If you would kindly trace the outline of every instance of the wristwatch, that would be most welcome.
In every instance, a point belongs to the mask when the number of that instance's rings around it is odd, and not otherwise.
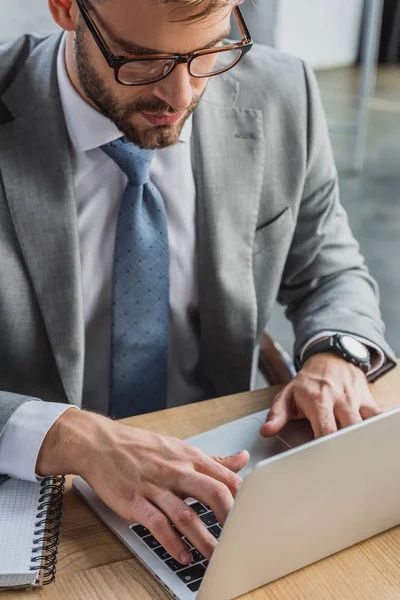
[[[342,358],[360,368],[366,375],[371,367],[371,359],[369,350],[366,346],[350,335],[344,334],[336,334],[320,340],[311,345],[304,353],[302,360],[302,365],[313,355],[323,352],[331,352],[335,353]]]

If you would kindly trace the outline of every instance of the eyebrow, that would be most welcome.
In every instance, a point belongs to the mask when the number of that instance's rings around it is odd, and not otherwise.
[[[114,41],[120,49],[124,52],[128,54],[135,55],[148,55],[163,54],[174,55],[174,53],[167,53],[163,51],[156,49],[145,47],[140,46],[128,41],[118,38],[117,37]],[[192,52],[203,50],[211,49],[229,36],[231,30],[230,28],[226,31],[216,39],[212,41],[205,46],[197,50],[193,50]]]

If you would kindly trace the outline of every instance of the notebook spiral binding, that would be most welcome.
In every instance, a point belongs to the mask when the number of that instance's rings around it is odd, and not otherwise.
[[[40,569],[40,578],[38,582],[42,585],[47,585],[53,582],[55,578],[57,557],[62,509],[62,499],[65,482],[65,476],[59,476],[57,477],[47,477],[41,483],[41,490],[36,518],[30,570],[34,571]]]

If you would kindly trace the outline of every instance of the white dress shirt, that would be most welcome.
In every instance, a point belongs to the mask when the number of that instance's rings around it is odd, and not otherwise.
[[[106,414],[108,406],[111,327],[112,279],[114,244],[118,209],[127,181],[126,175],[99,147],[117,139],[123,135],[112,122],[86,103],[73,87],[65,68],[65,37],[59,51],[57,65],[58,84],[67,127],[72,146],[73,168],[77,206],[85,329],[85,361],[82,406],[87,409]],[[198,307],[198,295],[196,273],[195,185],[191,162],[190,140],[192,131],[191,117],[184,127],[178,143],[168,148],[156,151],[151,167],[150,178],[159,189],[164,200],[167,214],[170,255],[170,326],[168,388],[167,401],[169,407],[184,404],[207,398],[206,392],[194,376],[199,357],[199,340],[195,324]],[[0,439],[0,472],[16,478],[36,481],[35,467],[38,453],[46,434],[57,418],[71,405],[31,400],[18,408],[11,417]],[[384,355],[379,348],[373,347],[377,350],[374,370],[383,365]],[[323,333],[310,340],[306,347],[315,340],[324,337]],[[371,345],[367,340],[359,340]]]

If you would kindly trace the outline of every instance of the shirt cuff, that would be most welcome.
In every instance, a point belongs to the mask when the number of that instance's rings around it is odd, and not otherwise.
[[[37,459],[42,443],[47,433],[54,423],[66,410],[77,407],[72,405],[31,400],[18,407],[9,420],[0,438],[0,473],[5,474],[13,478],[37,482],[45,478],[37,476],[35,471]]]
[[[368,377],[371,376],[381,369],[386,361],[385,354],[381,348],[369,340],[360,336],[352,334],[348,334],[366,346],[370,350],[371,358],[371,367],[367,375]],[[342,332],[326,330],[326,331],[320,332],[311,338],[302,349],[300,355],[300,362],[302,363],[304,354],[311,345],[323,338],[335,335]]]

